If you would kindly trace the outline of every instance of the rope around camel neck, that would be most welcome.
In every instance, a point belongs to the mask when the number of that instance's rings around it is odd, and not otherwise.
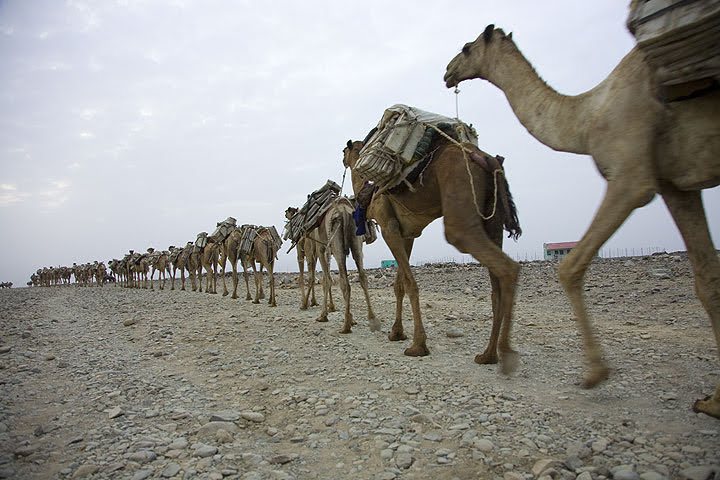
[[[486,216],[482,213],[478,205],[477,196],[472,175],[470,169],[469,159],[467,154],[471,152],[465,146],[451,137],[434,125],[428,123],[426,125],[432,128],[452,143],[461,149],[465,162],[466,170],[469,177],[474,206],[477,213],[483,220],[487,221],[495,217],[498,197],[498,175],[503,173],[502,167],[493,171],[494,189],[493,207],[490,215]]]

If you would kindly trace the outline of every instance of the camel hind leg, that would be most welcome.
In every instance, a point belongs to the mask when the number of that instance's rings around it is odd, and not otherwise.
[[[407,336],[405,335],[402,320],[403,301],[405,294],[405,285],[407,281],[404,277],[404,270],[400,269],[399,264],[393,284],[394,293],[396,298],[395,320],[391,328],[388,338],[391,341],[399,341],[406,340]],[[402,247],[404,251],[404,255],[409,259],[411,254],[414,241],[413,239],[404,239]],[[393,251],[393,255],[397,262],[397,256]]]
[[[665,187],[662,191],[663,198],[685,242],[695,278],[695,288],[696,294],[709,316],[720,357],[720,261],[709,232],[700,191],[686,192],[680,191],[672,187]],[[720,384],[713,395],[695,402],[692,408],[697,412],[701,412],[720,419]]]
[[[517,365],[517,353],[510,347],[510,332],[512,321],[512,312],[516,286],[520,268],[518,264],[503,253],[501,246],[501,225],[495,220],[493,239],[486,230],[486,226],[478,216],[473,219],[454,215],[448,211],[445,216],[445,235],[448,242],[464,253],[469,253],[480,263],[488,268],[491,277],[493,313],[493,324],[488,345],[484,353],[475,357],[476,363],[497,363],[499,349],[502,372],[507,374],[513,372]]]
[[[364,293],[366,303],[368,311],[368,320],[370,331],[380,331],[381,325],[372,308],[369,293],[367,276],[363,264],[362,241],[363,240],[356,236],[351,246],[351,252],[357,268],[359,280]]]

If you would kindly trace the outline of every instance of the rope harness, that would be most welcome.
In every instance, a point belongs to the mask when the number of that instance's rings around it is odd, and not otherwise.
[[[492,211],[489,216],[486,216],[482,213],[478,204],[477,196],[471,171],[470,170],[470,162],[468,154],[473,153],[462,144],[451,137],[434,125],[430,124],[425,124],[432,128],[462,151],[464,160],[470,183],[474,206],[477,213],[483,220],[487,221],[493,218],[497,212],[498,188],[498,175],[503,173],[503,168],[498,168],[492,171],[494,186],[493,206]]]

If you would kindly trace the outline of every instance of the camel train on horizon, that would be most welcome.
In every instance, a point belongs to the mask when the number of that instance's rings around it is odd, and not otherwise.
[[[595,254],[635,209],[645,205],[660,193],[684,239],[694,274],[697,295],[709,316],[716,341],[720,350],[720,262],[709,233],[700,191],[720,185],[720,71],[709,82],[691,83],[696,91],[664,88],[658,83],[658,68],[650,64],[639,47],[632,49],[606,79],[588,92],[573,96],[561,95],[544,82],[514,43],[512,36],[490,24],[476,40],[466,44],[447,66],[444,80],[448,89],[470,79],[486,80],[502,90],[518,119],[537,140],[555,150],[590,155],[607,183],[606,194],[589,228],[576,247],[559,263],[558,274],[578,321],[588,365],[583,386],[590,388],[607,379],[610,373],[592,328],[583,293],[584,275]],[[424,122],[420,131],[405,122],[412,111],[393,110],[403,116],[394,126],[396,134],[403,125],[402,145],[392,146],[399,136],[379,129],[392,107],[363,141],[347,141],[341,161],[350,171],[355,204],[338,200],[337,209],[328,210],[322,222],[295,241],[299,268],[300,309],[316,305],[313,276],[318,258],[325,273],[328,256],[333,254],[344,272],[344,258],[352,251],[360,272],[363,259],[357,236],[345,234],[361,225],[345,223],[359,212],[376,222],[398,265],[393,287],[396,299],[395,318],[387,338],[392,341],[406,340],[402,319],[403,297],[409,296],[414,328],[412,343],[403,353],[412,357],[430,354],[422,321],[418,286],[409,263],[414,241],[433,220],[443,217],[446,241],[489,268],[493,320],[487,348],[475,357],[476,363],[499,364],[504,374],[514,371],[519,357],[510,344],[513,305],[520,265],[502,252],[503,230],[516,239],[521,232],[500,157],[489,155],[462,135],[458,124]],[[720,384],[713,395],[695,402],[692,409],[720,419]],[[402,180],[391,185],[384,175],[398,166],[387,155],[389,149],[399,158],[412,137],[414,148],[400,165]],[[246,265],[242,255],[226,246],[229,237],[216,253],[233,264],[234,298],[237,290],[236,260]],[[341,282],[346,305],[343,332],[348,334],[353,323],[349,310],[349,288],[345,275]],[[372,310],[363,271],[360,277],[367,301],[370,330],[379,330],[380,324]],[[318,321],[325,321],[333,301],[323,274],[323,309]],[[303,264],[307,264],[311,282],[305,289]],[[187,254],[186,263],[168,261],[183,271],[192,256]],[[289,222],[299,210],[292,207],[285,212]],[[272,256],[267,250],[254,258],[269,260]],[[423,147],[422,138],[431,138]],[[194,265],[202,263],[198,254]]]

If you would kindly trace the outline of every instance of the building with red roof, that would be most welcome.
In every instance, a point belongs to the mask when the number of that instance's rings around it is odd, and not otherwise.
[[[579,242],[561,242],[559,243],[544,243],[544,256],[545,260],[558,260],[563,258],[569,254],[572,248],[574,248]]]

